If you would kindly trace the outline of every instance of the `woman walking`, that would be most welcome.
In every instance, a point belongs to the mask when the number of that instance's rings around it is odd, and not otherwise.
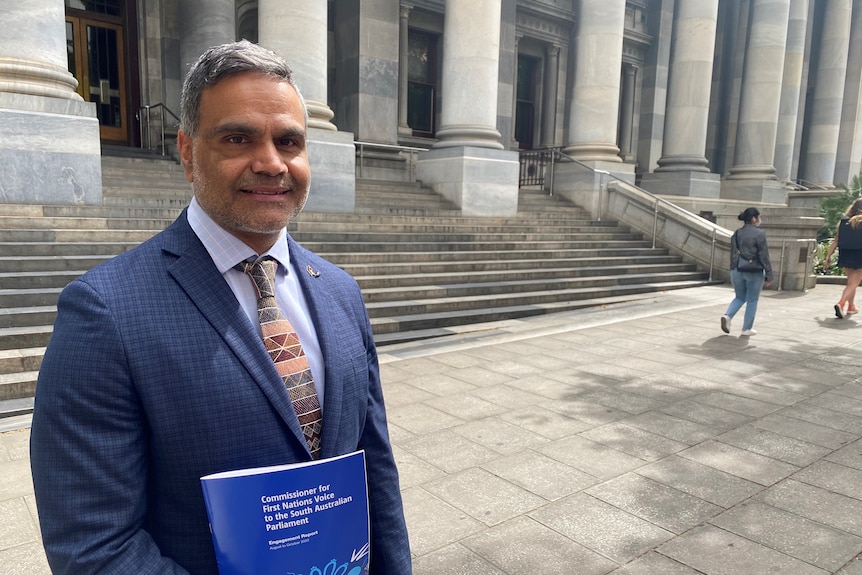
[[[759,228],[761,221],[759,209],[750,207],[738,215],[738,219],[744,222],[743,226],[735,231],[731,238],[730,262],[731,280],[736,295],[721,318],[721,328],[724,333],[730,333],[732,319],[742,306],[746,305],[741,336],[754,336],[757,332],[753,328],[759,297],[764,286],[770,286],[773,278],[765,233]]]
[[[847,282],[839,301],[834,307],[836,317],[840,319],[847,315],[858,313],[858,309],[855,305],[855,293],[862,277],[862,197],[853,202],[839,222],[835,237],[829,246],[825,260],[827,267],[834,250],[838,247],[838,265],[844,268]]]

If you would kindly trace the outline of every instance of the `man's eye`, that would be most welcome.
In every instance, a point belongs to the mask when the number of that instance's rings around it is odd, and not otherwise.
[[[232,144],[239,144],[244,142],[245,138],[241,136],[231,136],[227,138],[227,141]]]

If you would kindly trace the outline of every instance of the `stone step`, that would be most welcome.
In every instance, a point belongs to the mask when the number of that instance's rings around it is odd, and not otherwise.
[[[457,242],[404,242],[395,244],[386,242],[364,242],[360,243],[346,242],[302,242],[307,249],[317,253],[382,252],[392,251],[425,252],[461,252],[504,251],[522,253],[536,251],[612,248],[633,248],[650,246],[649,241],[633,238],[620,240],[615,239],[599,240],[531,241],[472,242],[467,241]]]
[[[646,245],[631,247],[607,247],[604,243],[600,246],[584,248],[537,250],[527,252],[512,250],[435,251],[431,252],[409,251],[365,252],[333,252],[318,251],[319,255],[340,266],[354,264],[404,263],[413,261],[430,262],[473,262],[483,260],[520,260],[526,257],[538,261],[549,259],[636,257],[643,255],[663,255],[668,252],[661,248],[651,248]]]
[[[425,331],[444,333],[441,328],[520,318],[585,308],[600,305],[596,302],[612,299],[618,300],[656,291],[656,286],[651,284],[635,284],[610,288],[592,288],[580,291],[580,298],[574,297],[557,301],[534,302],[529,300],[508,304],[502,304],[506,298],[498,298],[502,305],[486,307],[475,307],[471,306],[456,310],[436,310],[392,316],[375,317],[370,319],[376,342],[381,345],[398,343],[410,340],[408,332]],[[663,284],[661,290],[681,289],[702,285],[704,281],[682,281]]]
[[[34,396],[36,386],[36,382],[38,375],[38,371],[24,371],[24,372],[0,374],[0,400],[8,400],[25,398]]]
[[[622,275],[627,273],[645,275],[668,274],[680,272],[695,272],[694,264],[676,263],[621,266],[572,267],[519,270],[505,269],[501,270],[477,269],[467,273],[460,271],[438,272],[429,272],[419,266],[413,266],[418,269],[413,273],[395,274],[376,273],[367,275],[353,275],[364,292],[381,288],[403,290],[404,297],[413,297],[406,288],[416,288],[424,286],[444,287],[468,281],[472,284],[502,282],[545,281],[549,283],[556,281]]]
[[[0,309],[48,306],[56,304],[61,288],[49,288],[37,289],[0,289]]]
[[[49,241],[36,242],[28,241],[19,241],[15,242],[0,242],[0,253],[4,254],[3,258],[16,259],[31,258],[36,259],[41,258],[46,259],[71,259],[67,266],[79,267],[73,259],[77,258],[85,259],[101,256],[112,256],[127,251],[140,243],[139,241],[117,242],[80,242],[70,241],[61,243]],[[23,267],[19,269],[27,269]]]
[[[540,259],[536,260],[527,258],[508,260],[504,259],[486,260],[423,261],[418,258],[395,262],[339,264],[354,277],[370,276],[405,276],[413,274],[471,274],[485,272],[526,270],[532,272],[541,272],[547,270],[565,269],[572,273],[577,273],[581,270],[611,267],[626,270],[639,266],[682,265],[678,256],[664,255],[644,255],[633,257],[599,257]]]
[[[28,348],[43,347],[47,346],[51,334],[53,329],[53,324],[48,325],[13,327],[0,327],[0,350],[12,350]]]
[[[50,271],[44,270],[36,272],[30,272],[23,274],[19,272],[0,272],[0,291],[4,290],[37,289],[63,287],[83,273],[81,270],[75,271]]]
[[[97,256],[76,256],[72,255],[66,256],[36,256],[28,254],[24,254],[16,256],[0,256],[0,288],[12,286],[7,285],[7,281],[15,282],[15,276],[38,273],[43,274],[77,273],[79,276],[83,271],[89,269],[113,257],[105,255]]]
[[[29,371],[38,371],[41,365],[42,359],[45,350],[44,346],[35,348],[29,348],[5,350],[0,350],[0,374],[4,374],[17,373]]]
[[[45,306],[17,307],[0,308],[0,327],[5,328],[24,328],[38,326],[53,326],[57,313],[56,305],[49,305]]]
[[[595,242],[644,241],[642,234],[628,233],[621,231],[604,231],[600,229],[594,232],[586,231],[575,231],[568,233],[548,233],[543,231],[507,233],[477,232],[470,233],[394,232],[382,231],[378,232],[352,231],[299,231],[291,235],[303,245],[330,243],[344,243],[352,245],[389,243],[400,246],[436,244],[453,246],[466,243],[481,245],[489,244],[510,245],[517,243],[555,243],[561,245],[586,241]]]
[[[0,432],[10,431],[30,426],[31,419],[30,415],[33,411],[34,399],[32,396],[19,399],[5,400],[0,400]]]
[[[125,243],[129,242],[140,243],[148,239],[160,231],[159,229],[50,229],[0,229],[0,246],[4,243],[37,242],[70,242],[74,243],[91,242]]]
[[[657,283],[700,282],[706,279],[705,274],[697,271],[677,271],[655,274],[630,274],[548,279],[530,279],[506,281],[474,282],[454,284],[405,286],[363,289],[363,295],[368,306],[370,317],[459,310],[475,308],[509,306],[525,302],[540,303],[578,299],[582,293],[598,289],[610,289],[632,285],[653,285]]]

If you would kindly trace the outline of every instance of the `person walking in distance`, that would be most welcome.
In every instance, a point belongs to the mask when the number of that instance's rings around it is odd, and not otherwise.
[[[745,311],[741,336],[754,336],[757,332],[753,327],[760,295],[764,286],[768,287],[772,284],[773,276],[765,233],[760,229],[761,219],[759,209],[750,206],[737,217],[745,224],[733,233],[730,243],[730,264],[731,280],[735,294],[720,322],[722,331],[730,334],[732,319],[745,304]]]
[[[837,318],[841,319],[848,315],[858,313],[858,309],[855,305],[855,296],[856,290],[862,278],[862,197],[853,202],[840,220],[836,234],[827,251],[825,262],[827,267],[836,248],[838,249],[838,265],[844,268],[847,281],[839,301],[834,307],[834,311]]]

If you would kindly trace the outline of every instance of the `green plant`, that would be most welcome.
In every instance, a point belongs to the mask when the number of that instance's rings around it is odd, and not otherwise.
[[[829,265],[830,266],[826,266],[825,261],[826,256],[831,239],[818,242],[816,250],[814,254],[814,261],[813,263],[815,275],[844,275],[843,269],[837,266],[837,255],[834,253]]]
[[[824,218],[825,222],[823,226],[818,232],[817,240],[822,241],[831,240],[835,235],[838,222],[846,210],[854,201],[862,196],[862,177],[856,174],[851,181],[849,186],[846,184],[840,184],[841,191],[833,195],[823,198],[820,202],[819,207],[819,215]]]

